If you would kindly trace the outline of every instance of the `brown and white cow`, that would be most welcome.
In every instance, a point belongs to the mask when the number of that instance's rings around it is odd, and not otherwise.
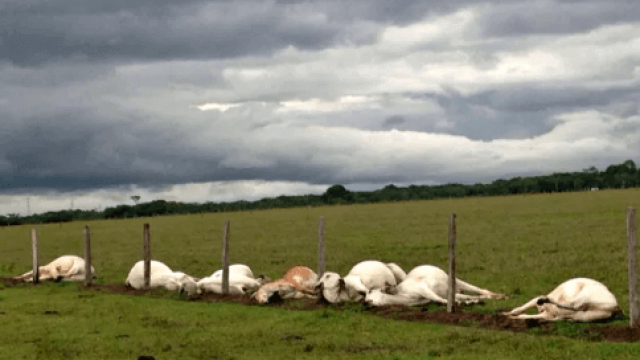
[[[605,320],[622,313],[615,297],[604,284],[592,279],[584,278],[574,278],[561,284],[546,296],[539,296],[531,300],[522,306],[501,314],[517,319],[536,319],[544,321],[558,321],[562,320],[576,322],[589,322]],[[537,307],[538,314],[529,315],[524,313],[527,309]]]
[[[286,271],[281,279],[262,285],[252,296],[260,303],[268,303],[273,300],[273,296],[278,296],[283,299],[296,298],[294,299],[305,298],[317,298],[315,291],[315,287],[318,279],[316,272],[305,266],[294,266]]]
[[[85,261],[83,258],[73,255],[65,255],[56,259],[45,265],[39,267],[39,279],[42,280],[69,281],[83,281],[86,279],[85,272]],[[32,270],[14,279],[29,282],[33,282],[33,270]],[[96,278],[96,272],[92,265],[91,270],[93,278]]]

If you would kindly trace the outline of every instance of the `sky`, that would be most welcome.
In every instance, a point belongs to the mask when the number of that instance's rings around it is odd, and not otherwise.
[[[605,167],[631,159],[640,164],[640,2],[628,0],[470,1],[465,0],[389,1],[362,0],[334,1],[67,0],[63,1],[0,0],[0,214],[25,214],[68,209],[100,209],[121,204],[134,204],[130,197],[139,194],[141,203],[154,200],[193,202],[251,200],[282,195],[322,194],[332,184],[341,184],[351,190],[373,190],[392,183],[397,186],[489,182],[497,179]]]

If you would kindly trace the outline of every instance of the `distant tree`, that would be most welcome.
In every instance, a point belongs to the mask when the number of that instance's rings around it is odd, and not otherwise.
[[[634,161],[632,160],[626,160],[622,165],[626,166],[628,170],[627,172],[632,173],[634,173],[637,169],[636,170],[636,165]]]
[[[130,218],[140,216],[155,216],[165,214],[193,214],[198,213],[280,208],[302,206],[314,206],[328,204],[372,203],[386,201],[396,201],[473,196],[489,196],[513,194],[521,194],[527,192],[578,191],[592,187],[603,188],[640,186],[640,170],[632,159],[625,162],[611,165],[601,172],[593,166],[578,172],[556,173],[545,176],[519,177],[495,180],[490,184],[477,183],[473,185],[467,185],[451,183],[438,186],[414,185],[404,188],[390,184],[381,189],[368,192],[350,192],[342,185],[332,185],[321,195],[281,196],[250,202],[242,200],[230,203],[217,203],[209,202],[201,204],[193,203],[168,202],[160,200],[139,204],[140,196],[136,195],[130,198],[137,204],[133,206],[123,205],[109,208],[84,211],[78,209],[27,215],[11,214],[0,216],[0,226],[41,223],[64,222],[64,221],[112,218]]]
[[[343,185],[334,185],[329,187],[326,191],[322,196],[323,200],[328,203],[331,203],[335,199],[340,199],[348,201],[352,201],[353,197],[352,193],[346,189]]]
[[[586,169],[583,169],[583,172],[589,173],[596,174],[599,172],[597,168],[593,166],[590,167]]]

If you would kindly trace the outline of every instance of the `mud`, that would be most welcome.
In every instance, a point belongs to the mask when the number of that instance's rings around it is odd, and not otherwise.
[[[613,342],[635,342],[640,341],[640,326],[636,326],[632,328],[628,326],[604,326],[602,327],[595,327],[588,329],[588,332],[592,334],[601,334],[603,339],[602,340]]]
[[[25,283],[22,281],[20,281],[13,278],[0,277],[0,284],[2,284],[6,286],[16,286],[14,285]]]
[[[391,306],[371,307],[368,311],[383,317],[415,322],[432,322],[441,324],[456,325],[473,326],[490,329],[517,332],[522,332],[534,328],[538,328],[548,331],[552,330],[551,324],[547,323],[541,323],[535,320],[523,320],[511,319],[505,316],[494,314],[466,311],[458,306],[453,313],[448,313],[446,309],[426,311],[413,309],[397,305]]]
[[[525,320],[511,319],[501,315],[484,312],[466,310],[477,306],[457,307],[453,313],[447,313],[446,307],[412,308],[397,305],[376,307],[360,304],[330,304],[323,300],[308,299],[282,300],[267,304],[260,304],[248,295],[227,295],[209,294],[182,296],[189,302],[232,303],[248,306],[254,306],[273,307],[296,311],[333,310],[358,309],[365,313],[369,313],[386,318],[414,322],[424,322],[516,332],[532,332],[539,334],[557,335],[555,324],[531,319]],[[627,326],[595,326],[577,331],[571,336],[587,339],[591,341],[630,342],[640,341],[640,327],[631,328]],[[167,294],[176,294],[163,289],[137,290],[124,285],[95,285],[88,287],[79,283],[78,291],[91,291],[115,293],[127,295],[142,295],[162,298],[166,298]],[[4,278],[0,278],[0,283],[14,284],[16,280]]]

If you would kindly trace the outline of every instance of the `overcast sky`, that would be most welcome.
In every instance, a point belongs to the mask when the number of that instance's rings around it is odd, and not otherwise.
[[[158,199],[192,202],[250,200],[285,194],[321,193],[334,183],[355,190],[369,190],[393,183],[397,185],[488,182],[500,178],[604,167],[630,159],[640,163],[640,1],[560,1],[512,0],[485,2],[456,0],[418,1],[266,1],[70,0],[62,1],[0,0],[0,214],[103,208],[123,203],[132,204],[130,195],[140,195],[143,202]]]

